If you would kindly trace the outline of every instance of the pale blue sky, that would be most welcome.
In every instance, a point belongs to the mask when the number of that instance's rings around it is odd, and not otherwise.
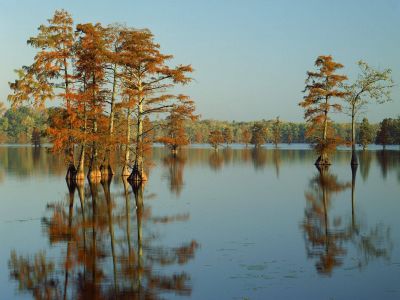
[[[367,61],[370,65],[381,68],[389,67],[393,69],[393,77],[396,83],[400,83],[400,1],[395,0],[313,1],[258,1],[252,0],[232,1],[193,1],[185,0],[135,1],[91,1],[23,0],[15,1],[0,0],[0,100],[4,102],[9,91],[7,82],[14,80],[13,70],[31,62],[35,51],[25,44],[29,36],[35,35],[37,27],[51,17],[55,9],[64,8],[72,14],[75,22],[99,22],[106,24],[117,22],[139,28],[145,27],[151,30],[165,53],[173,54],[177,63],[191,63],[195,69],[195,81],[183,90],[197,101],[198,111],[202,117],[236,121],[274,118],[279,115],[283,120],[302,121],[303,111],[296,105],[302,98],[306,70],[312,69],[315,58],[321,54],[330,54],[345,66],[342,72],[353,78],[357,71],[356,62],[360,59]],[[385,117],[396,117],[400,112],[400,85],[393,90],[393,102],[385,105],[371,105],[366,116],[375,123]],[[346,116],[337,116],[336,120],[346,120]]]

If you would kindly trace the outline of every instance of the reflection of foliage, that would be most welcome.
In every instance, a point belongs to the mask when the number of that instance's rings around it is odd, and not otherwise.
[[[390,228],[383,226],[383,224],[378,224],[373,228],[366,234],[360,236],[355,242],[361,256],[359,260],[359,267],[362,267],[366,265],[373,259],[378,258],[382,258],[388,261],[391,255],[391,250],[393,246],[391,240]]]
[[[233,152],[232,148],[228,147],[227,147],[225,148],[224,148],[222,152],[224,159],[224,163],[227,164],[231,163],[233,154]]]
[[[360,172],[364,182],[365,181],[368,179],[369,170],[371,165],[372,155],[370,151],[362,151],[359,155]]]
[[[159,243],[153,243],[159,238],[153,229],[177,221],[183,222],[189,220],[189,213],[164,216],[152,216],[151,209],[144,205],[143,186],[134,186],[135,203],[131,204],[132,200],[128,187],[128,183],[124,181],[125,208],[119,209],[110,190],[110,181],[102,181],[101,185],[92,181],[85,187],[83,183],[68,183],[67,201],[48,205],[49,215],[43,218],[43,223],[51,244],[57,243],[59,247],[64,248],[62,262],[57,270],[55,264],[47,262],[43,253],[37,253],[33,262],[27,258],[17,257],[15,250],[11,254],[9,269],[13,278],[19,281],[21,290],[32,292],[36,299],[106,299],[117,298],[138,299],[160,299],[160,292],[170,291],[179,294],[187,295],[191,294],[190,275],[184,272],[165,273],[163,268],[173,265],[182,265],[194,258],[195,252],[199,245],[195,240],[173,247],[166,247]],[[77,189],[80,202],[74,200]],[[132,219],[136,219],[136,227],[131,223]],[[132,211],[137,213],[131,217]]]
[[[368,231],[356,222],[355,201],[355,190],[356,174],[357,168],[352,168],[352,183],[340,183],[335,175],[330,174],[326,168],[320,169],[320,173],[310,181],[310,188],[305,194],[307,201],[307,207],[305,213],[305,219],[302,226],[306,237],[306,247],[308,256],[312,258],[316,257],[320,260],[316,262],[316,268],[319,274],[330,275],[335,267],[342,265],[342,261],[346,253],[345,243],[350,242],[355,246],[358,253],[358,266],[361,268],[365,266],[373,259],[381,258],[385,259],[389,259],[391,254],[392,245],[390,233],[390,229],[382,224],[377,225]],[[329,213],[331,201],[331,197],[333,193],[339,193],[350,187],[352,188],[351,198],[352,204],[351,224],[340,228],[341,224],[341,218],[335,218],[333,222],[330,222]]]
[[[376,154],[377,160],[379,163],[379,167],[380,165],[382,175],[384,179],[386,179],[388,171],[389,165],[388,156],[386,151],[378,151]]]
[[[222,168],[224,161],[223,156],[218,152],[214,152],[210,154],[209,159],[209,166],[214,170],[218,170]]]
[[[186,158],[180,155],[170,155],[166,157],[165,157],[163,161],[164,165],[168,167],[168,171],[169,173],[168,175],[170,183],[170,191],[175,193],[178,197],[180,195],[183,185],[183,172],[186,161]]]
[[[333,193],[338,193],[350,187],[350,183],[340,183],[335,175],[330,174],[326,168],[319,169],[319,174],[310,180],[310,190],[305,193],[308,206],[305,213],[305,219],[303,225],[303,229],[306,236],[307,253],[309,257],[318,257],[319,259],[316,266],[318,273],[330,275],[334,267],[342,265],[342,261],[341,257],[346,253],[341,243],[348,238],[344,231],[337,228],[341,223],[336,221],[332,228],[329,219],[329,210],[331,199]]]
[[[19,290],[23,291],[24,290],[31,291],[35,299],[60,299],[61,297],[59,290],[59,285],[54,273],[55,270],[54,263],[47,261],[45,252],[40,252],[35,255],[33,261],[30,257],[17,256],[17,255],[14,249],[11,253],[10,259],[8,263],[11,277],[19,282]]]
[[[278,149],[274,149],[273,152],[273,159],[275,167],[277,179],[279,177],[279,173],[281,161],[280,156],[280,151]]]
[[[253,149],[251,154],[252,156],[253,164],[255,169],[259,169],[264,168],[267,162],[267,152],[265,149],[259,148],[258,147]]]

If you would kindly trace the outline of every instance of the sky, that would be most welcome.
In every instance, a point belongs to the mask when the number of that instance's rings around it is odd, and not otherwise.
[[[35,51],[26,44],[26,40],[37,33],[37,27],[51,17],[56,9],[65,9],[71,13],[76,23],[99,22],[105,25],[116,22],[137,28],[147,28],[151,30],[164,53],[174,55],[174,64],[191,64],[195,70],[192,83],[179,90],[196,100],[197,112],[205,119],[211,119],[243,121],[279,118],[283,120],[299,122],[303,120],[303,111],[297,104],[302,100],[307,70],[313,70],[315,58],[321,55],[330,55],[345,66],[340,72],[347,75],[351,81],[356,78],[358,70],[356,62],[361,59],[377,69],[391,68],[394,81],[398,84],[392,91],[392,102],[382,105],[371,104],[364,115],[372,122],[378,122],[387,117],[397,117],[400,112],[400,0],[355,0],[351,1],[299,0],[259,0],[204,0],[200,1],[182,0],[125,1],[41,0],[0,0],[0,101],[5,102],[9,92],[8,83],[16,79],[13,70],[32,62]],[[348,115],[334,115],[335,120],[342,122],[348,120]]]

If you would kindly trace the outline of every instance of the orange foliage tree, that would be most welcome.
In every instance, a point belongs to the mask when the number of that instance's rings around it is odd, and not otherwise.
[[[71,107],[71,99],[73,96],[73,85],[72,66],[74,58],[74,50],[75,36],[72,17],[69,13],[63,10],[57,10],[52,18],[48,20],[48,25],[42,25],[38,28],[39,32],[37,36],[32,37],[28,40],[28,44],[38,49],[32,65],[24,67],[17,71],[18,79],[12,83],[9,83],[12,93],[8,98],[12,103],[13,106],[18,106],[33,99],[34,106],[44,106],[45,101],[48,99],[58,98],[62,100],[62,104],[65,111],[62,115],[64,121],[62,125],[58,128],[57,135],[58,140],[55,144],[55,150],[65,150],[68,154],[68,161],[69,165],[67,174],[67,178],[71,178],[75,174],[74,154],[73,137],[70,133],[73,127],[74,114]],[[56,132],[50,132],[51,135]]]
[[[169,94],[166,91],[178,84],[186,84],[192,80],[186,74],[192,72],[192,67],[189,65],[179,65],[175,67],[169,67],[166,63],[174,57],[171,55],[164,55],[159,51],[160,46],[154,42],[152,33],[148,30],[141,30],[129,29],[121,32],[122,39],[120,57],[124,70],[121,76],[123,81],[124,89],[131,99],[130,104],[132,105],[131,110],[136,121],[136,132],[134,157],[134,166],[129,178],[134,181],[139,181],[146,180],[146,176],[143,169],[144,163],[144,142],[148,132],[143,130],[143,124],[145,117],[149,117],[154,114],[165,113],[174,107],[174,103],[185,102],[188,97],[183,95]]]
[[[90,156],[88,178],[110,177],[113,173],[110,163],[111,150],[118,145],[125,144],[125,154],[123,175],[128,175],[130,145],[134,143],[134,166],[130,178],[134,180],[146,180],[143,170],[144,153],[153,140],[152,134],[154,126],[151,121],[154,114],[163,114],[171,112],[170,119],[174,119],[174,125],[182,119],[194,118],[194,103],[187,96],[168,92],[176,85],[189,83],[191,79],[187,74],[193,71],[191,65],[179,65],[171,68],[168,63],[174,56],[161,53],[149,30],[140,30],[117,25],[105,27],[98,23],[79,24],[74,29],[73,20],[68,12],[61,10],[55,12],[53,18],[48,20],[48,25],[41,25],[37,36],[29,39],[28,43],[38,49],[33,64],[17,71],[18,79],[10,85],[12,92],[8,97],[14,107],[26,103],[44,107],[46,99],[61,98],[62,107],[52,110],[48,135],[55,151],[66,150],[69,165],[66,179],[80,179],[84,177],[85,156]],[[75,162],[75,149],[80,151],[77,166]],[[116,128],[115,124],[123,128]]]
[[[85,123],[85,131],[87,127],[86,141],[91,144],[91,153],[88,177],[93,179],[101,176],[100,169],[100,165],[98,155],[98,149],[102,134],[104,134],[104,130],[100,130],[105,127],[105,121],[103,115],[104,111],[106,87],[105,86],[105,61],[106,41],[104,33],[104,28],[99,24],[94,25],[89,23],[87,24],[80,24],[76,27],[79,34],[76,53],[77,59],[76,63],[77,75],[83,82],[82,92],[84,96],[77,99],[81,100],[84,99]]]
[[[168,146],[171,150],[172,154],[176,155],[179,147],[184,146],[189,144],[189,140],[187,134],[186,134],[184,125],[186,120],[194,120],[198,117],[193,114],[194,110],[194,102],[188,99],[184,104],[178,105],[172,108],[168,117],[166,126],[167,128],[167,132],[165,136],[159,138],[158,141]]]
[[[222,132],[219,130],[214,130],[210,132],[209,139],[209,143],[214,149],[216,152],[218,149],[219,145],[223,143],[224,142],[224,138]]]
[[[242,143],[244,143],[247,149],[249,142],[250,144],[251,138],[251,133],[249,129],[247,128],[245,128],[242,132]]]
[[[320,56],[316,59],[315,64],[317,71],[307,71],[306,86],[304,92],[306,93],[299,105],[305,109],[305,117],[308,127],[306,135],[313,141],[316,150],[319,156],[315,163],[317,165],[331,165],[329,154],[335,150],[337,145],[342,142],[336,134],[332,126],[332,122],[329,115],[330,111],[341,111],[343,106],[339,103],[332,103],[332,98],[336,98],[343,99],[348,93],[340,88],[343,81],[347,80],[346,75],[340,75],[335,73],[338,69],[343,68],[343,65],[334,61],[332,56]]]

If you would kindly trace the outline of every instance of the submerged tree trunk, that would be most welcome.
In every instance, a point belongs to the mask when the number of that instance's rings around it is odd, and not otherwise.
[[[138,274],[137,289],[140,294],[141,287],[141,283],[142,279],[141,277],[143,266],[143,258],[142,235],[142,221],[144,208],[143,197],[143,184],[141,183],[135,182],[131,183],[135,198],[136,208],[137,231],[137,240],[138,246],[137,250],[138,264],[137,262]]]
[[[65,264],[65,276],[64,285],[63,300],[67,299],[67,293],[69,277],[69,270],[71,266],[70,259],[71,254],[72,234],[72,225],[73,213],[74,199],[76,187],[76,185],[73,181],[67,182],[69,193],[69,200],[68,221],[68,233],[67,246]]]
[[[93,286],[96,286],[97,282],[97,272],[98,274],[97,265],[97,226],[98,226],[97,221],[97,212],[98,190],[98,182],[94,182],[89,179],[89,183],[91,196],[92,200],[92,221],[91,219],[92,225],[91,223],[92,231],[92,244],[90,248],[91,252],[89,258],[90,256],[92,271],[91,269],[92,281]]]
[[[69,163],[66,176],[66,180],[71,180],[75,179],[75,178],[77,171],[75,167],[73,159],[72,162],[70,157],[69,159]]]
[[[131,234],[130,229],[131,225],[130,222],[131,218],[130,211],[130,204],[129,189],[128,191],[129,184],[125,176],[122,179],[124,188],[125,204],[126,232],[127,237],[128,255],[128,265],[130,269],[133,263],[132,249],[131,244]]]
[[[112,205],[112,201],[110,192],[110,188],[111,178],[108,178],[108,180],[102,182],[103,189],[107,204],[108,223],[110,238],[111,246],[111,250],[113,265],[114,288],[115,295],[119,294],[118,293],[117,278],[117,268],[116,270],[117,265],[116,261],[115,244],[115,239],[113,221]]]
[[[85,185],[84,181],[77,181],[76,183],[78,191],[78,194],[80,202],[82,219],[82,224],[85,224],[82,226],[83,244],[83,268],[84,266],[83,273],[83,279],[85,282],[86,278],[86,262],[87,258],[86,256],[87,252],[86,239],[86,230],[85,209],[85,191],[84,189]]]
[[[178,146],[176,145],[172,145],[171,149],[171,153],[174,157],[177,156],[178,152]]]
[[[356,220],[355,215],[355,192],[356,174],[358,166],[357,164],[353,164],[351,165],[352,173],[352,179],[351,192],[352,210],[352,230],[353,232],[357,232]]]

